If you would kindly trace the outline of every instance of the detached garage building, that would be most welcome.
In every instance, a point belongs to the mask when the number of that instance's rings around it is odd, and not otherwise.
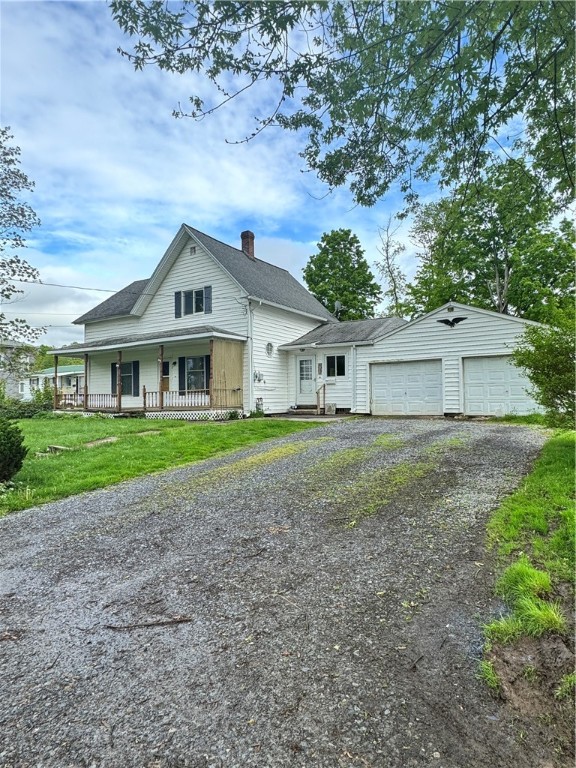
[[[327,402],[360,414],[408,416],[465,414],[470,416],[532,413],[541,409],[528,394],[529,382],[511,362],[511,352],[527,325],[536,325],[518,318],[451,302],[410,323],[390,318],[332,324],[318,328],[285,347],[293,359],[294,402],[299,405],[299,373],[303,359],[315,375],[314,391],[325,389]]]

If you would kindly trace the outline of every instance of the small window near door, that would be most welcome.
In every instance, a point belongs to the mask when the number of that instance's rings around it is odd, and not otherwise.
[[[330,355],[326,357],[326,378],[344,377],[346,374],[346,355]]]

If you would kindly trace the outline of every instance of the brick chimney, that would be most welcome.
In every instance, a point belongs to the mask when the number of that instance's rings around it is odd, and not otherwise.
[[[251,231],[248,230],[241,233],[241,246],[242,250],[250,259],[255,260],[254,249],[255,234]]]

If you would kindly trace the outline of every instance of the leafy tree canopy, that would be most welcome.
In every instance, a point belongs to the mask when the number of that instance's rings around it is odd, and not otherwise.
[[[379,300],[381,293],[380,287],[375,281],[357,236],[346,228],[324,233],[318,246],[318,252],[310,258],[303,272],[304,279],[311,293],[333,314],[341,320],[356,320],[374,317],[374,309]]]
[[[40,371],[45,369],[54,367],[54,348],[47,345],[40,345],[40,347],[36,350],[32,370],[35,371]],[[60,360],[59,365],[83,365],[85,360],[81,357],[75,358],[61,357]]]
[[[555,199],[543,190],[537,178],[520,161],[509,161],[490,168],[482,181],[471,186],[462,184],[453,196],[421,207],[416,216],[412,234],[420,246],[420,266],[412,283],[407,286],[404,309],[407,314],[413,316],[430,311],[452,299],[495,311],[538,321],[546,321],[555,308],[566,306],[573,301],[574,285],[574,226],[567,219],[554,226]]]
[[[20,169],[20,148],[11,144],[12,136],[9,128],[0,128],[0,303],[9,302],[14,296],[23,292],[14,285],[15,280],[37,280],[39,276],[38,271],[12,251],[25,246],[23,233],[31,230],[40,223],[38,217],[30,206],[21,200],[22,191],[32,190],[34,185]],[[44,330],[32,328],[23,318],[8,319],[4,313],[0,312],[0,342],[11,342],[22,344],[36,340]]]
[[[359,204],[370,205],[383,196],[396,180],[410,202],[413,198],[413,179],[428,180],[437,173],[443,186],[474,177],[502,147],[530,158],[534,168],[564,200],[570,200],[574,190],[574,80],[576,8],[572,0],[527,2],[504,0],[462,0],[402,2],[395,0],[325,0],[317,2],[230,2],[111,0],[110,7],[123,32],[137,39],[131,52],[123,51],[139,70],[150,63],[174,73],[199,72],[206,76],[191,96],[189,114],[202,118],[258,83],[265,83],[264,114],[256,117],[255,133],[270,124],[307,132],[306,163],[330,188],[348,184]],[[212,100],[206,100],[204,86],[208,80],[215,86]]]

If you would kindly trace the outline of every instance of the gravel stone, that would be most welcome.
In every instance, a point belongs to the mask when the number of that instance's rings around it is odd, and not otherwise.
[[[522,480],[546,439],[542,431],[481,421],[358,418],[338,421],[216,459],[146,477],[15,514],[0,520],[0,767],[5,768],[135,768],[282,767],[467,768],[562,765],[548,750],[537,728],[494,698],[476,676],[483,643],[482,627],[499,609],[493,595],[493,557],[485,549],[485,525],[490,513]],[[360,515],[369,502],[371,515]]]

